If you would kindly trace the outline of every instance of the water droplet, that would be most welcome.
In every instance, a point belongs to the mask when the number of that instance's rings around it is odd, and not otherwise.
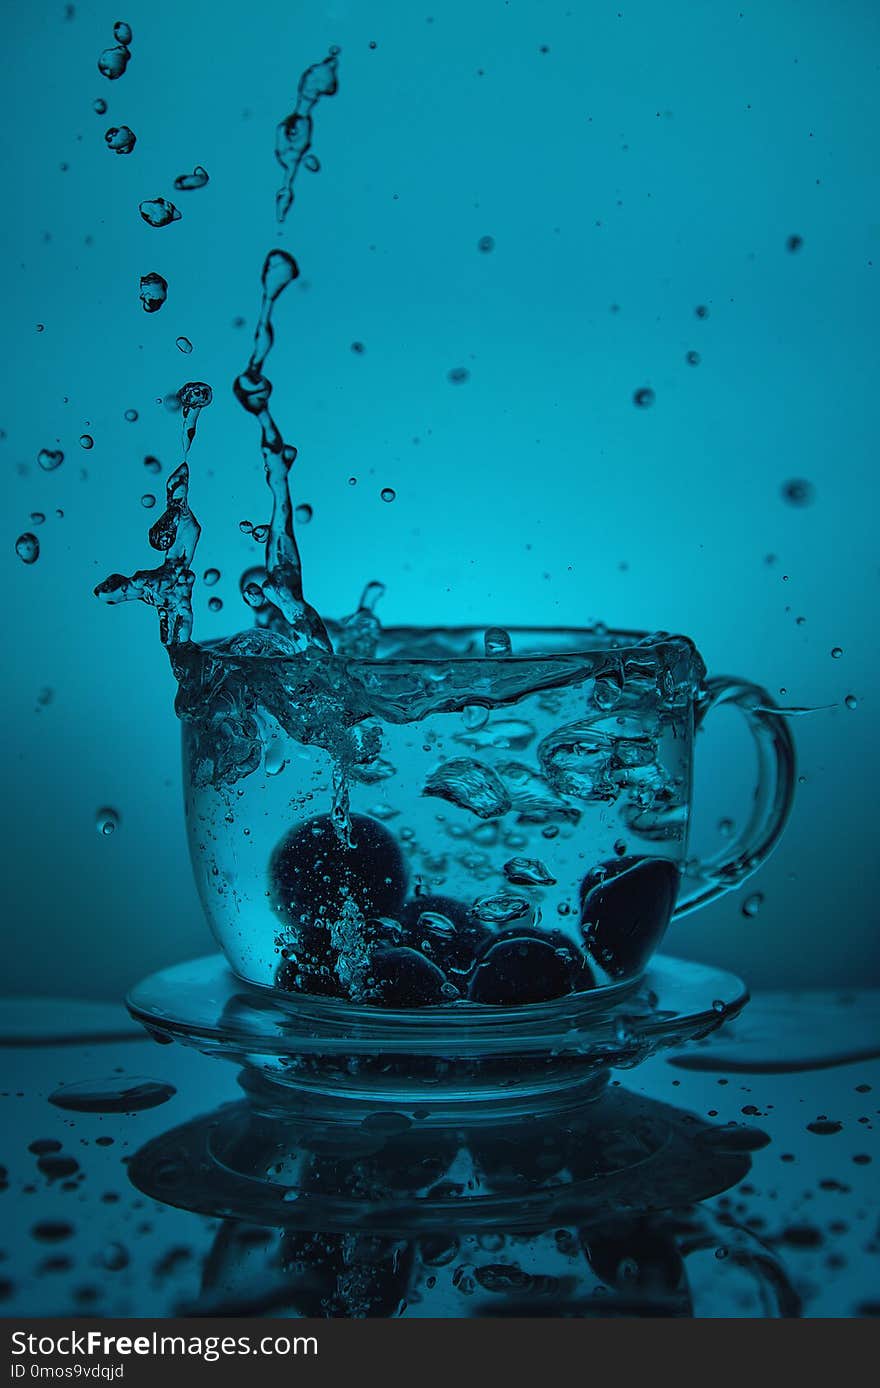
[[[686,353],[686,361],[688,365],[695,366],[699,365],[701,360],[700,355],[697,351],[691,350]]]
[[[831,653],[832,658],[839,659],[843,654],[843,650],[840,646],[836,646],[832,648]]]
[[[79,441],[80,446],[85,450],[89,450],[93,448],[94,444],[94,438],[89,434],[85,433],[80,436]]]
[[[222,610],[223,604],[222,599],[217,596],[212,596],[209,600],[208,605],[210,612],[218,612]]]
[[[489,235],[483,235],[478,242],[478,250],[483,253],[489,253],[493,251],[495,247],[495,241],[493,237]]]
[[[124,21],[119,21],[114,24],[113,31],[113,35],[117,42],[127,46],[131,44],[132,40],[132,30],[129,24]]]
[[[303,163],[304,167],[309,171],[315,173],[320,171],[320,162],[317,156],[313,154],[309,154],[304,158]]]
[[[499,627],[489,627],[484,634],[484,649],[486,657],[505,657],[512,654],[512,645],[510,635],[506,630]]]
[[[129,408],[124,411],[124,417],[127,422],[135,422],[139,419],[138,411],[134,408]]]
[[[46,518],[44,513],[37,511],[30,513],[30,519],[33,524],[38,525],[42,525],[45,521]]]
[[[781,491],[784,501],[788,504],[793,506],[802,507],[810,505],[814,499],[814,489],[811,483],[804,479],[792,479],[783,484]]]
[[[470,376],[469,370],[464,367],[456,367],[449,370],[447,374],[448,380],[454,384],[459,384],[467,382]]]
[[[362,355],[365,351],[365,345],[359,341],[355,341],[351,343],[351,351],[357,355]]]
[[[853,694],[848,694],[844,701],[847,708],[852,711],[856,710],[858,706],[857,698]]]
[[[383,501],[387,503],[393,502],[396,497],[396,492],[391,488],[386,487],[382,489],[380,494]]]
[[[306,503],[302,503],[295,508],[295,522],[301,526],[309,524],[313,517],[313,510],[312,506]]]
[[[73,1083],[60,1087],[49,1096],[49,1101],[55,1106],[68,1111],[104,1113],[128,1113],[141,1111],[155,1107],[171,1099],[176,1092],[175,1087],[167,1082],[119,1075],[114,1075],[105,1079]]]
[[[41,333],[45,331],[45,325],[41,323],[36,323],[36,332]]]
[[[544,886],[554,885],[556,881],[544,863],[539,860],[522,857],[514,857],[505,863],[503,870],[508,881],[515,885]]]
[[[156,498],[154,494],[150,493],[146,493],[141,496],[141,504],[144,509],[152,509],[156,504]]]
[[[489,924],[502,924],[519,919],[531,913],[531,905],[526,898],[504,892],[492,895],[478,898],[471,907],[471,914],[477,919]]]
[[[633,401],[638,408],[649,408],[654,404],[655,398],[655,394],[654,390],[648,387],[643,387],[636,390],[633,395]]]
[[[168,225],[172,222],[181,219],[181,214],[175,206],[163,197],[141,201],[139,205],[139,212],[142,219],[151,227],[160,228]]]
[[[764,893],[756,892],[748,896],[743,903],[741,910],[743,916],[747,918],[753,918],[758,915],[764,900]]]
[[[718,831],[723,837],[728,838],[733,834],[735,826],[734,821],[728,817],[722,817],[718,823]]]
[[[150,272],[140,278],[140,297],[144,310],[149,313],[157,312],[166,301],[168,287],[167,282],[162,276],[155,272]]]
[[[118,155],[126,155],[132,152],[136,143],[136,137],[133,131],[126,124],[119,127],[111,127],[106,130],[104,138],[107,148]]]
[[[709,315],[709,310],[707,306],[703,304],[699,304],[694,311],[696,316],[701,319],[706,319]]]
[[[216,568],[209,568],[204,571],[203,580],[206,586],[211,587],[215,586],[221,576],[220,570]]]
[[[253,526],[252,537],[255,542],[259,544],[265,544],[270,532],[270,527],[266,525]]]
[[[726,1010],[726,1006],[723,1000],[717,999],[712,1001],[712,1009],[719,1014],[723,1014]]]
[[[110,1271],[119,1271],[128,1266],[130,1259],[128,1252],[123,1244],[115,1241],[109,1243],[101,1253],[100,1260],[103,1266]]]
[[[262,586],[255,582],[248,582],[241,588],[242,596],[247,604],[254,610],[258,610],[266,606],[266,598]]]
[[[22,562],[28,565],[35,563],[39,557],[40,549],[38,538],[32,532],[23,532],[15,542],[15,550]]]
[[[183,385],[178,392],[178,399],[183,410],[200,410],[210,405],[213,399],[213,394],[211,386],[204,382],[192,381]]]
[[[174,181],[174,190],[181,191],[197,190],[205,186],[210,181],[206,170],[201,166],[196,165],[191,173],[177,176]]]
[[[120,820],[118,812],[114,808],[105,807],[97,811],[96,818],[96,829],[99,835],[104,836],[112,835],[118,827]]]
[[[64,454],[62,450],[42,449],[37,456],[37,462],[41,469],[48,472],[56,470],[62,463],[64,459]]]
[[[808,1131],[816,1135],[836,1135],[842,1130],[843,1124],[839,1121],[831,1120],[821,1117],[805,1125]]]
[[[253,525],[248,519],[242,519],[239,523],[239,529],[242,534],[250,535],[253,531]]]
[[[795,253],[800,250],[803,245],[803,238],[798,234],[790,234],[786,241],[786,248],[789,253]]]
[[[191,354],[193,350],[193,344],[186,336],[179,336],[176,340],[176,346],[181,352],[187,355]]]
[[[93,109],[96,114],[101,115],[105,114],[108,108],[106,100],[102,98],[97,98],[93,103]]]
[[[146,455],[144,458],[144,466],[147,471],[155,475],[161,471],[161,464],[158,458],[152,455]]]
[[[106,49],[100,54],[97,65],[99,72],[109,80],[116,80],[122,76],[126,69],[131,55],[127,46],[121,44]]]

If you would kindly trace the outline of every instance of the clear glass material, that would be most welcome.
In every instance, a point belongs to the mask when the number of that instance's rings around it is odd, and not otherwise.
[[[701,657],[687,638],[604,630],[388,629],[372,658],[280,656],[270,641],[230,652],[229,643],[198,652],[201,665],[188,691],[183,726],[183,772],[192,863],[207,918],[235,973],[254,984],[388,1009],[445,1005],[519,1006],[626,984],[640,975],[673,917],[743,880],[772,849],[790,807],[795,765],[788,728],[765,692],[740,681],[707,682]],[[687,860],[695,728],[709,707],[733,698],[751,723],[760,755],[752,821],[724,860],[704,865]]]

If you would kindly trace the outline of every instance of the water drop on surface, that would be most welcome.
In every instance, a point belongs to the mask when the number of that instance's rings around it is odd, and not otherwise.
[[[39,557],[40,549],[38,538],[32,532],[23,532],[15,542],[15,550],[22,562],[28,565],[35,563]]]
[[[104,836],[112,835],[118,827],[120,818],[117,811],[109,807],[104,807],[97,812],[96,819],[96,829],[99,835]]]
[[[396,492],[391,488],[382,488],[382,490],[380,494],[383,501],[387,503],[393,502],[396,497]]]
[[[49,1096],[49,1103],[67,1111],[102,1113],[131,1113],[153,1108],[171,1099],[176,1092],[175,1087],[167,1082],[128,1076],[115,1075],[93,1081],[84,1081],[61,1086]]]
[[[486,657],[505,657],[512,654],[512,645],[510,635],[506,630],[499,627],[489,627],[484,634],[484,649]]]
[[[80,447],[86,450],[92,449],[94,445],[94,438],[89,434],[85,433],[80,436],[79,441]]]
[[[105,133],[104,138],[108,149],[118,155],[126,155],[131,153],[136,143],[136,136],[129,126],[124,125],[119,127],[110,127]]]
[[[160,228],[181,219],[181,214],[175,206],[163,197],[141,201],[139,205],[139,212],[142,219],[151,227]]]
[[[162,276],[155,272],[150,272],[140,278],[140,297],[144,310],[149,313],[157,312],[166,301],[168,286],[167,282]]]
[[[650,387],[643,387],[636,390],[633,394],[633,401],[636,406],[640,408],[649,408],[654,404],[655,398],[655,392]]]
[[[764,900],[763,893],[757,892],[749,895],[742,904],[741,912],[744,917],[749,918],[753,918],[758,915]]]
[[[64,458],[63,450],[41,449],[37,456],[37,462],[41,469],[48,472],[56,470],[63,462]]]
[[[191,341],[184,336],[179,336],[176,340],[176,346],[181,352],[187,355],[191,354],[193,350],[193,345]]]

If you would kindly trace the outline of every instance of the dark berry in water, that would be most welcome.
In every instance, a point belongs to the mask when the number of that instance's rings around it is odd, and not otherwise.
[[[671,1235],[639,1221],[635,1225],[584,1231],[582,1235],[588,1260],[595,1274],[609,1286],[637,1288],[641,1292],[672,1292],[680,1285],[683,1273],[682,1258]]]
[[[519,1005],[549,1000],[594,987],[594,981],[589,967],[579,956],[575,947],[559,931],[541,935],[535,932],[512,930],[493,943],[482,957],[472,979],[468,995],[472,1001],[496,1005]]]
[[[598,864],[584,878],[581,884],[581,927],[588,950],[613,978],[632,977],[643,968],[661,940],[672,914],[679,886],[679,871],[674,863],[666,859],[625,856]]]
[[[414,948],[421,950],[427,945],[426,953],[442,970],[452,973],[452,982],[458,984],[471,973],[480,954],[493,939],[492,932],[480,923],[471,918],[468,906],[454,898],[439,894],[425,894],[409,900],[403,907],[400,920],[406,932],[407,940]],[[420,927],[422,917],[426,918]]]
[[[374,952],[370,965],[372,981],[366,990],[366,999],[370,1004],[388,1007],[418,1007],[442,1003],[448,1000],[443,990],[448,981],[441,969],[416,950],[408,948],[381,948]]]
[[[319,816],[293,829],[280,842],[273,853],[269,868],[270,886],[273,900],[280,914],[296,925],[322,916],[335,921],[340,917],[349,902],[353,902],[363,916],[396,916],[405,898],[407,875],[403,857],[394,838],[378,820],[354,813],[351,817],[351,848],[338,835],[330,816]]]

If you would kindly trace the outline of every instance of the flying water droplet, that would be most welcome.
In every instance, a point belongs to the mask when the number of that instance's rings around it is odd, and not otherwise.
[[[300,77],[294,110],[278,126],[276,132],[276,159],[285,172],[285,180],[276,195],[276,214],[279,222],[283,222],[294,202],[294,184],[300,165],[304,163],[310,153],[313,134],[313,110],[320,98],[335,95],[338,85],[338,47],[333,46],[324,60],[309,67]]]
[[[160,228],[181,219],[181,214],[174,204],[160,196],[155,198],[142,201],[139,205],[139,212],[142,219],[151,227]]]
[[[140,297],[144,310],[149,313],[155,313],[162,307],[166,300],[168,287],[167,281],[156,272],[150,272],[140,278]]]
[[[689,350],[686,355],[686,363],[692,366],[696,366],[700,364],[701,358],[699,353],[694,350]]]
[[[650,408],[655,403],[655,394],[654,390],[648,387],[643,387],[636,390],[633,394],[633,401],[636,406],[640,408]]]
[[[843,655],[843,650],[840,646],[836,646],[832,648],[831,653],[832,658],[837,659],[841,658]]]
[[[126,125],[118,127],[110,127],[105,133],[104,138],[108,148],[117,155],[129,155],[136,145],[136,137],[133,131]]]
[[[764,901],[764,893],[756,892],[748,896],[742,904],[742,915],[747,918],[755,918],[759,913]]]
[[[139,417],[138,411],[133,408],[125,409],[124,415],[125,421],[132,423],[137,421]]]
[[[223,604],[222,599],[217,596],[212,596],[207,603],[210,611],[215,613],[222,610]]]
[[[382,500],[387,503],[393,502],[396,498],[396,492],[391,488],[385,487],[380,494]]]
[[[196,165],[192,173],[179,175],[174,180],[174,188],[178,191],[187,191],[200,189],[208,183],[209,179],[207,171],[201,166]]]
[[[810,505],[814,499],[814,489],[812,484],[804,479],[792,479],[782,485],[782,497],[790,506],[803,507]]]
[[[30,565],[36,562],[40,553],[39,539],[31,532],[23,532],[15,542],[15,551],[23,563]]]
[[[93,109],[96,114],[101,115],[105,114],[108,108],[106,100],[102,98],[97,98],[93,103]]]
[[[106,49],[100,54],[98,61],[98,70],[109,80],[117,80],[124,74],[131,56],[130,51],[126,45],[120,44]]]
[[[856,710],[858,706],[858,701],[855,695],[847,694],[844,701],[847,708],[852,711]]]
[[[62,450],[41,449],[37,456],[37,462],[41,469],[48,472],[56,470],[63,462],[64,458],[64,454]]]
[[[461,384],[467,382],[470,376],[469,370],[464,367],[456,367],[449,370],[447,374],[447,379],[453,384]]]
[[[119,21],[114,24],[113,31],[113,35],[117,42],[127,46],[131,44],[132,40],[132,30],[130,25],[124,21]]]
[[[294,517],[297,524],[303,526],[309,524],[313,517],[313,507],[307,503],[302,503],[295,508]]]
[[[94,438],[89,434],[85,433],[80,436],[79,441],[80,447],[86,450],[92,449],[94,445]]]
[[[483,235],[478,242],[478,250],[485,254],[492,252],[495,247],[495,241],[493,237],[489,235]]]
[[[216,568],[209,568],[204,571],[203,577],[203,581],[207,587],[214,587],[219,580],[221,576],[220,570]]]
[[[152,455],[146,455],[144,459],[144,466],[149,473],[156,474],[161,473],[161,463],[158,458]]]
[[[144,493],[141,497],[141,504],[144,509],[152,509],[156,504],[156,496],[151,493]]]
[[[193,344],[186,336],[179,336],[176,340],[176,346],[182,353],[188,355],[192,353],[193,349]]]
[[[98,810],[96,817],[96,830],[100,836],[108,836],[113,834],[119,826],[120,818],[118,812],[114,809],[107,807]]]

